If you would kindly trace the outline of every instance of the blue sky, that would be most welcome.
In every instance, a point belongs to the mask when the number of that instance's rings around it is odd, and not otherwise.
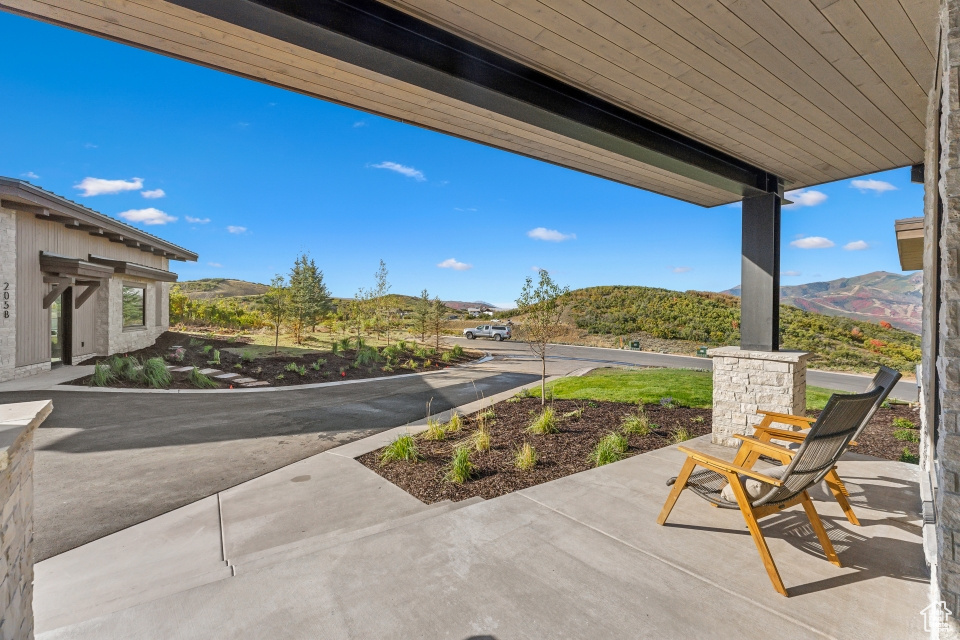
[[[288,270],[298,252],[309,251],[323,271],[334,295],[348,296],[371,284],[380,258],[386,261],[395,293],[417,294],[423,287],[443,298],[510,303],[534,268],[547,268],[558,282],[574,288],[606,284],[633,284],[680,289],[722,290],[739,283],[740,218],[738,206],[705,209],[532,160],[24,18],[0,13],[2,118],[5,123],[0,175],[23,178],[110,216],[127,218],[132,224],[201,254],[198,263],[172,263],[181,278],[230,277],[262,282]],[[922,186],[910,184],[908,168],[869,176],[867,185],[845,181],[814,187],[782,214],[782,264],[784,285],[899,269],[892,221],[922,214]]]

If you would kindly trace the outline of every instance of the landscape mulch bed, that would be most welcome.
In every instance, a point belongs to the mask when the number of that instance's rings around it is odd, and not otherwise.
[[[545,435],[528,434],[525,429],[541,410],[540,399],[525,398],[517,402],[504,402],[495,406],[496,419],[489,428],[492,440],[490,450],[484,453],[472,453],[471,460],[475,466],[475,475],[470,481],[458,485],[442,480],[456,444],[476,429],[475,415],[466,417],[461,431],[438,443],[418,437],[418,447],[423,459],[417,463],[393,462],[380,466],[380,449],[357,458],[361,463],[428,504],[447,499],[457,501],[476,496],[488,499],[592,468],[588,456],[602,437],[619,426],[624,416],[637,410],[634,404],[607,402],[553,401],[553,407],[558,416],[584,407],[581,419],[559,418],[560,433]],[[695,437],[711,431],[710,409],[665,408],[649,404],[645,409],[651,423],[658,425],[658,429],[646,436],[630,435],[627,457],[669,445],[677,428],[684,427]],[[528,441],[538,453],[539,460],[533,469],[526,471],[516,469],[513,462],[516,450]]]
[[[477,359],[482,353],[466,350],[462,356],[443,363],[439,354],[421,358],[408,351],[401,359],[403,363],[412,360],[417,364],[416,370],[394,365],[392,371],[383,371],[384,361],[366,366],[353,367],[357,350],[346,350],[336,357],[329,352],[309,351],[302,355],[262,355],[250,362],[244,361],[240,355],[224,350],[230,348],[242,350],[245,343],[244,338],[230,339],[211,338],[169,331],[160,335],[154,345],[124,354],[143,360],[156,357],[162,357],[167,364],[179,367],[194,366],[200,369],[211,368],[268,382],[270,386],[289,386],[346,380],[363,379],[438,370]],[[172,373],[173,377],[169,389],[196,389],[187,379],[188,372]],[[143,385],[123,380],[116,380],[109,385],[114,388],[147,388]],[[181,346],[186,350],[182,361],[175,361],[170,357],[175,346]],[[305,375],[285,369],[291,363],[305,367]],[[67,383],[74,385],[89,385],[90,375]],[[220,364],[210,364],[213,349],[220,350]],[[110,358],[100,357],[83,362],[89,364],[108,362]],[[215,380],[220,388],[229,388],[231,382]],[[326,360],[317,371],[311,367],[319,359]],[[203,349],[207,344],[211,347],[210,352],[204,354]],[[430,367],[424,366],[430,360]]]
[[[430,441],[417,435],[417,445],[422,459],[415,463],[396,461],[381,465],[380,458],[383,448],[356,458],[365,466],[427,504],[447,499],[458,501],[477,496],[488,499],[593,468],[588,456],[600,439],[609,432],[618,428],[624,416],[636,411],[636,405],[628,403],[557,400],[552,403],[558,417],[583,406],[582,418],[561,418],[559,434],[535,435],[526,432],[526,428],[540,411],[540,399],[524,398],[516,402],[504,402],[494,406],[495,420],[489,428],[492,448],[484,453],[471,452],[474,474],[472,479],[462,484],[447,482],[444,477],[455,447],[477,429],[475,415],[465,416],[461,431],[440,442]],[[671,408],[654,404],[644,406],[650,422],[659,427],[647,436],[629,435],[627,457],[670,445],[678,428],[684,427],[692,437],[711,433],[711,409]],[[918,444],[899,441],[893,437],[892,419],[902,417],[919,424],[916,408],[898,404],[877,410],[852,452],[900,461],[904,447],[916,456]],[[515,452],[527,441],[536,449],[540,460],[532,470],[520,471],[514,465]],[[810,412],[811,417],[820,412]]]

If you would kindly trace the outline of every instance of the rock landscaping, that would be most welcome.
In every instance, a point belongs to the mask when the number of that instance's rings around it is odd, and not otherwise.
[[[287,386],[378,377],[443,369],[477,359],[483,354],[456,347],[439,351],[407,341],[378,348],[361,344],[358,349],[355,340],[347,339],[340,341],[334,351],[307,351],[299,355],[256,355],[239,341],[194,336],[177,332],[166,332],[150,347],[126,354],[96,359],[85,363],[98,365],[95,373],[73,381],[68,384],[116,388],[149,388],[182,389],[269,386]],[[147,380],[142,371],[155,369],[162,363],[170,378],[159,381],[160,375]]]
[[[367,467],[427,504],[445,500],[458,501],[477,496],[488,499],[712,432],[711,410],[679,407],[664,397],[663,402],[643,405],[642,410],[634,403],[601,401],[555,400],[547,405],[546,416],[538,399],[521,395],[469,416],[457,416],[446,424],[431,422],[427,430],[417,435],[403,436],[390,445],[356,458]],[[919,438],[917,410],[909,405],[894,404],[878,410],[852,452],[892,460],[916,462]]]

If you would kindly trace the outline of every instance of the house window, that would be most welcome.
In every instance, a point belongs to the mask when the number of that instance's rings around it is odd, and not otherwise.
[[[122,305],[123,327],[143,327],[145,324],[145,289],[141,287],[123,286],[122,293]]]

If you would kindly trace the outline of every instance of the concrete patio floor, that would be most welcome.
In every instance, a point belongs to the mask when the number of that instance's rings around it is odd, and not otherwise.
[[[487,501],[424,505],[351,459],[389,438],[387,433],[314,456],[219,494],[47,560],[37,565],[35,606],[39,638],[498,638],[664,638],[669,637],[924,638],[920,610],[928,604],[928,577],[921,544],[917,469],[913,466],[850,454],[840,463],[863,527],[849,526],[836,503],[819,491],[814,499],[845,568],[827,563],[799,506],[762,521],[764,531],[791,598],[774,593],[739,512],[714,509],[692,494],[684,493],[665,528],[654,523],[667,493],[665,480],[676,473],[684,456],[673,446]],[[731,459],[733,452],[698,438],[691,445]]]

